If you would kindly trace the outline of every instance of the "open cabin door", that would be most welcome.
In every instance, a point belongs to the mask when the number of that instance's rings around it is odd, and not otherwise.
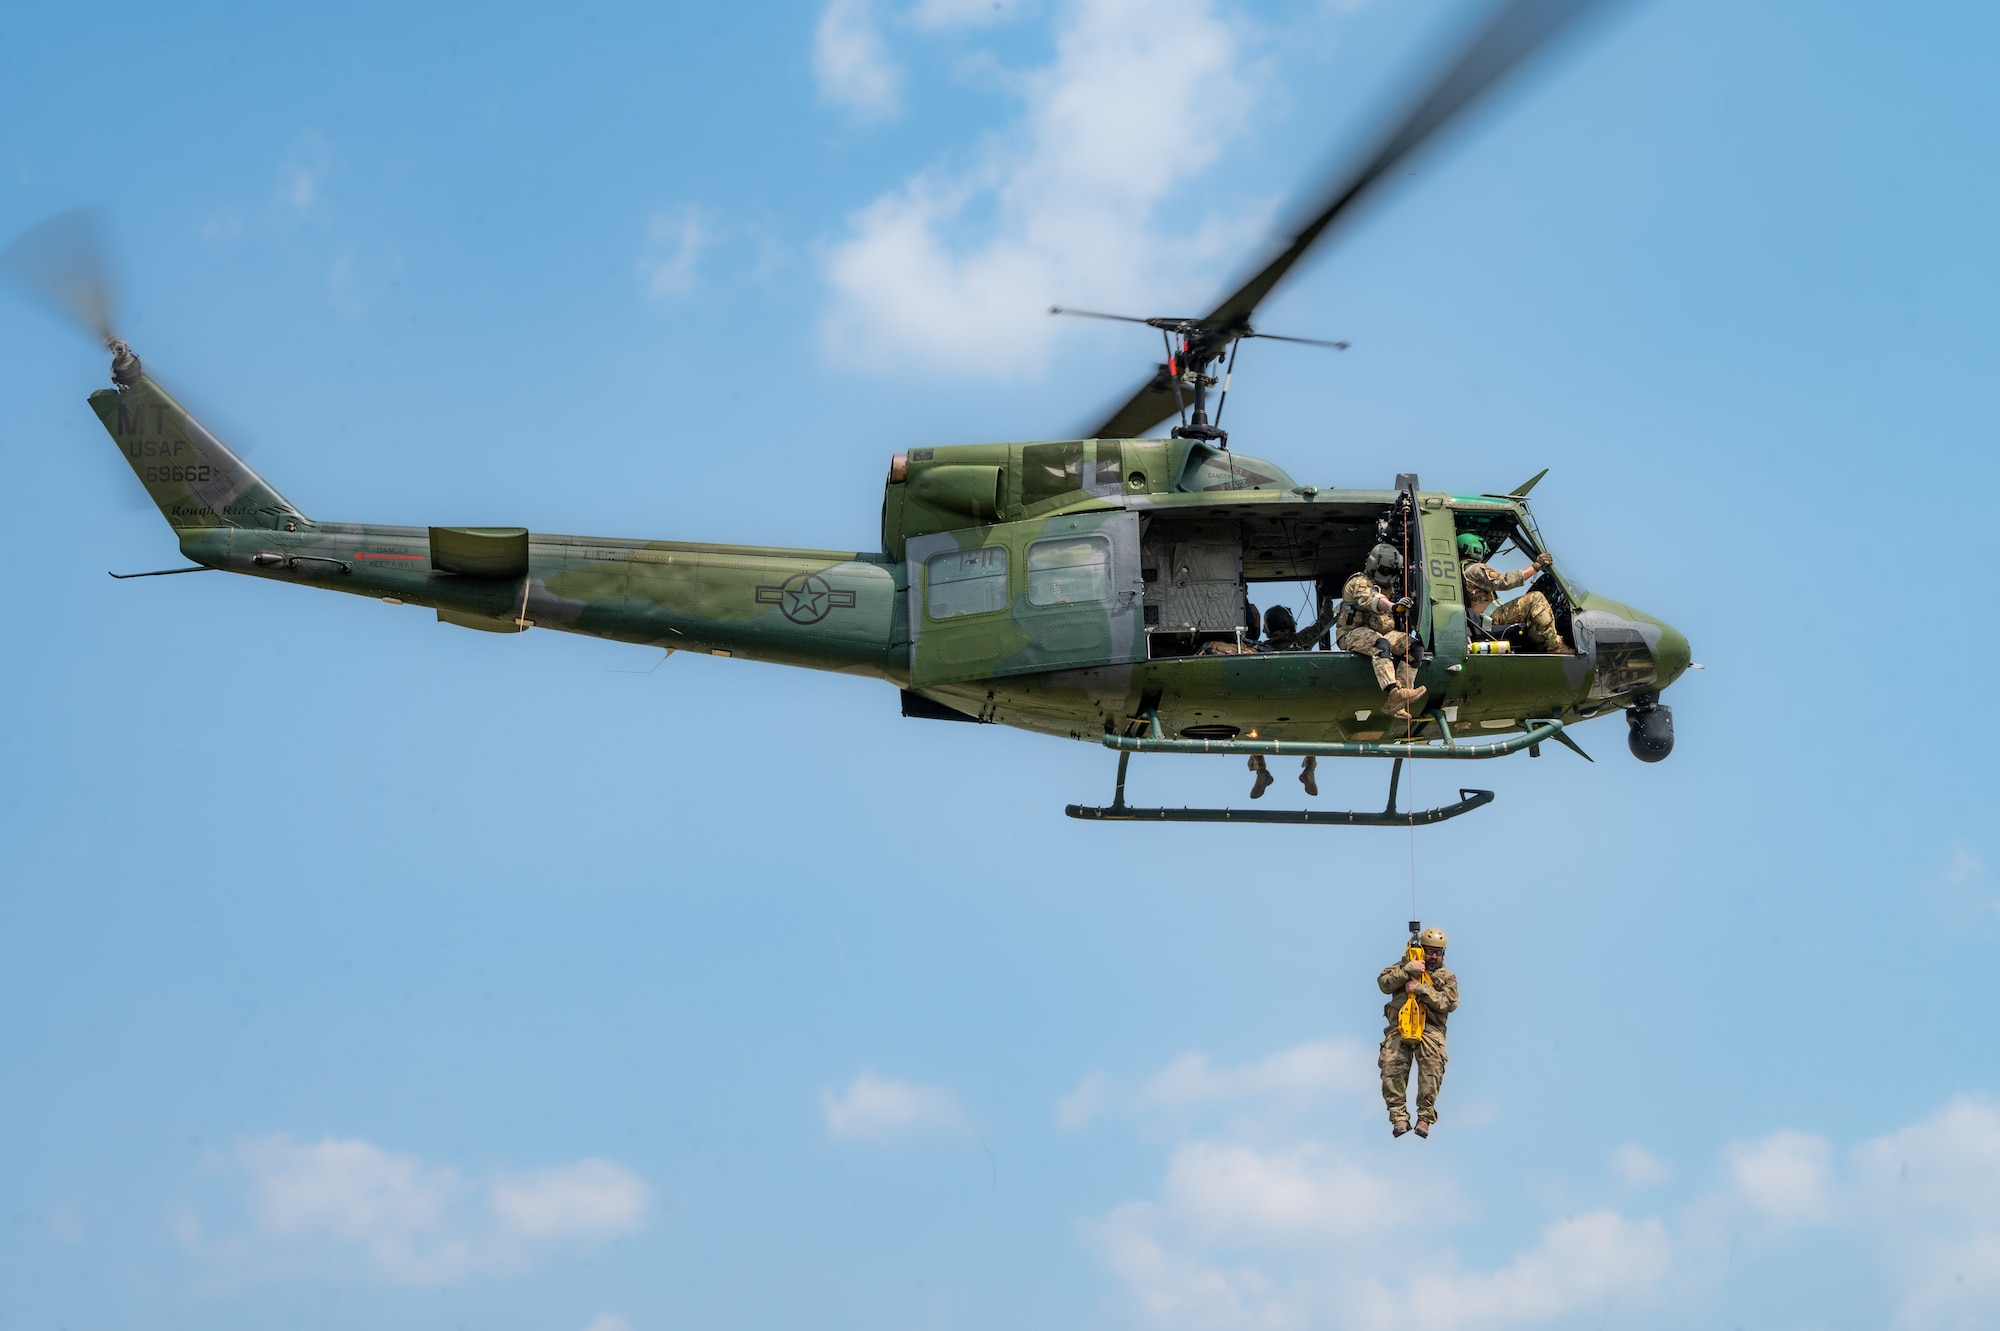
[[[1421,568],[1426,616],[1426,644],[1429,650],[1447,666],[1456,664],[1466,657],[1467,633],[1453,511],[1441,495],[1422,496],[1418,508],[1422,555]]]
[[[907,543],[909,614],[912,636],[911,682],[913,688],[991,677],[1134,662],[1144,659],[1138,514],[1120,511],[1068,515],[913,538]]]

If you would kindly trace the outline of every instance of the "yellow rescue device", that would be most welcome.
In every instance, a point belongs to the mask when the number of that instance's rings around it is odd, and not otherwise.
[[[1424,1008],[1415,995],[1411,993],[1399,1010],[1397,1020],[1401,1039],[1406,1042],[1419,1042],[1423,1036],[1425,1021]],[[1413,940],[1406,950],[1406,961],[1421,961],[1424,957],[1424,949]]]

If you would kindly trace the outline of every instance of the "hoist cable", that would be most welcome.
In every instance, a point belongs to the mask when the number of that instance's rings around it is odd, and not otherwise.
[[[1411,527],[1416,522],[1415,496],[1413,489],[1405,492],[1406,500],[1402,525],[1404,598],[1411,598],[1412,568],[1410,560],[1411,544]],[[1414,816],[1417,804],[1413,788],[1407,792],[1410,878],[1410,919],[1421,919],[1417,906],[1417,866]],[[1413,681],[1417,636],[1416,606],[1412,603],[1405,612],[1407,629],[1404,660],[1412,665]],[[1414,741],[1415,717],[1406,718],[1406,739]]]

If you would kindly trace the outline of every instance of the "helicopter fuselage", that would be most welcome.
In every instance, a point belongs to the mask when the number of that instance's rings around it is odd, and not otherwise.
[[[1575,721],[1630,707],[1648,707],[1690,665],[1687,641],[1664,622],[1585,590],[1558,566],[1541,579],[1575,655],[1487,654],[1471,649],[1454,538],[1471,529],[1532,559],[1543,547],[1524,496],[1426,492],[1409,476],[1385,490],[1304,487],[1271,463],[1186,439],[1091,440],[914,449],[894,460],[885,490],[880,551],[850,552],[538,534],[522,528],[409,527],[312,521],[287,502],[147,377],[121,390],[95,393],[90,402],[196,565],[433,609],[442,623],[503,634],[543,627],[654,647],[876,677],[901,688],[905,715],[987,722],[1093,742],[1145,719],[1167,737],[1358,741],[1415,736],[1447,721],[1472,737],[1519,731],[1538,717]],[[1259,651],[1253,604],[1299,603],[1304,625],[1387,532],[1408,552],[1409,630],[1424,646],[1425,719],[1389,723],[1368,661],[1321,638],[1287,651]]]

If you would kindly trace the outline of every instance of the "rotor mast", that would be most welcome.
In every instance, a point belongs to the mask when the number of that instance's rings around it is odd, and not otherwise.
[[[1208,367],[1221,359],[1241,334],[1211,334],[1197,327],[1193,335],[1183,334],[1181,352],[1185,377],[1192,381],[1193,405],[1189,419],[1171,430],[1170,437],[1215,443],[1226,451],[1228,445],[1228,433],[1209,420],[1206,406],[1208,389],[1216,383],[1215,377],[1207,373]],[[1241,333],[1250,332],[1246,325]]]

